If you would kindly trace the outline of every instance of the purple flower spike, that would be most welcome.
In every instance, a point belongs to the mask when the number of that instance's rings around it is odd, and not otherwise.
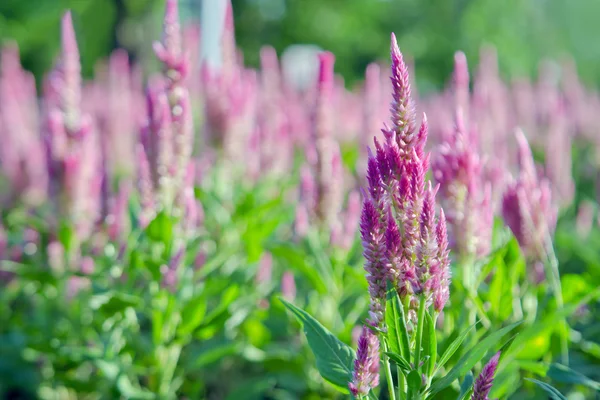
[[[77,132],[79,127],[79,111],[81,103],[81,74],[80,57],[72,21],[71,12],[67,11],[63,17],[61,26],[62,42],[62,52],[59,70],[62,82],[57,82],[58,87],[55,90],[60,93],[62,104],[61,108],[65,114],[65,125],[69,134],[74,136]]]
[[[380,212],[375,206],[372,200],[366,200],[363,205],[360,226],[361,233],[364,250],[365,263],[364,267],[367,274],[367,280],[369,284],[369,291],[371,298],[371,302],[369,312],[369,324],[375,327],[379,327],[383,318],[383,304],[385,299],[387,271],[386,270],[386,258],[385,229],[382,224]]]
[[[453,248],[461,259],[471,259],[477,256],[486,256],[490,249],[493,224],[493,209],[490,190],[484,183],[484,173],[483,166],[476,148],[466,131],[465,122],[462,112],[459,108],[455,116],[455,128],[451,133],[447,134],[439,148],[438,154],[432,165],[435,179],[440,184],[443,207],[448,211],[448,219],[454,240]]]
[[[349,389],[354,396],[367,396],[371,389],[376,388],[379,384],[379,371],[380,365],[379,342],[377,336],[373,334],[368,326],[363,326],[361,335],[358,340],[358,345],[356,358],[354,362],[353,378],[349,385]]]
[[[488,395],[492,387],[494,379],[494,375],[496,371],[501,353],[497,352],[483,368],[474,385],[471,400],[489,400]]]
[[[547,241],[553,232],[556,224],[557,208],[552,202],[550,184],[546,179],[538,178],[532,154],[527,141],[521,131],[517,131],[517,140],[519,148],[519,163],[521,168],[518,177],[508,185],[503,196],[502,207],[502,214],[505,221],[517,239],[524,253],[531,265],[544,260]]]
[[[375,155],[370,150],[367,165],[367,178],[369,195],[364,204],[361,222],[361,232],[366,262],[365,266],[371,299],[368,323],[378,328],[382,318],[387,280],[391,281],[402,300],[403,304],[408,304],[407,315],[412,316],[419,301],[425,301],[428,307],[433,303],[437,312],[441,310],[448,299],[449,267],[445,221],[442,213],[442,222],[437,222],[435,198],[438,188],[426,181],[426,174],[429,167],[429,155],[424,151],[428,133],[428,122],[425,114],[417,132],[408,70],[392,34],[392,74],[391,79],[393,93],[391,127],[384,126],[382,130],[386,139],[383,144],[374,139]]]

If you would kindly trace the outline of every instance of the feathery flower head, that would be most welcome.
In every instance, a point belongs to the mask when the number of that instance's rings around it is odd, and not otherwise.
[[[363,241],[365,264],[371,300],[369,324],[377,328],[382,319],[386,285],[389,278],[402,299],[409,297],[412,305],[419,295],[429,305],[435,303],[435,309],[439,312],[447,300],[450,277],[445,222],[435,218],[435,196],[438,189],[426,182],[425,176],[429,166],[429,156],[424,149],[428,133],[427,119],[424,114],[420,128],[416,131],[408,71],[395,39],[392,34],[392,69],[391,80],[393,88],[392,115],[392,126],[382,129],[386,139],[382,145],[375,137],[375,156],[370,150],[367,165],[368,195],[365,199],[361,221],[361,234]]]
[[[535,163],[528,143],[522,132],[518,130],[516,134],[519,150],[519,162],[520,168],[519,175],[509,184],[504,193],[502,204],[502,214],[505,221],[517,239],[525,255],[532,264],[542,260],[545,254],[545,247],[554,230],[556,223],[557,211],[552,202],[550,183],[545,178],[539,178],[535,167]]]
[[[54,71],[55,76],[51,78],[53,89],[57,95],[58,105],[64,114],[64,124],[69,135],[76,135],[79,127],[81,96],[81,73],[80,56],[79,52],[72,20],[71,12],[68,11],[62,16],[61,27],[62,48],[61,59],[58,68]]]
[[[473,392],[470,400],[489,400],[488,396],[493,384],[494,379],[494,375],[496,371],[501,353],[497,352],[489,361],[483,368],[480,374],[474,383]]]
[[[493,208],[491,202],[491,188],[484,184],[483,166],[472,140],[467,133],[461,110],[456,111],[454,130],[444,138],[436,157],[432,164],[433,174],[441,189],[442,204],[448,213],[448,219],[454,240],[453,249],[457,251],[459,257],[485,256],[489,252],[491,244],[491,231],[493,227]]]
[[[379,385],[379,371],[380,365],[379,342],[377,336],[373,334],[368,326],[363,326],[361,335],[358,340],[358,344],[356,358],[354,362],[353,377],[351,382],[349,382],[349,389],[354,396],[366,396],[371,390]]]

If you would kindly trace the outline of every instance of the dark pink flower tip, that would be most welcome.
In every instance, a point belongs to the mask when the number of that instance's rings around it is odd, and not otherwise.
[[[334,70],[335,56],[330,52],[322,52],[318,54],[319,62],[319,86],[321,87],[332,88],[334,84]]]
[[[233,11],[231,0],[225,0],[227,1],[225,17],[225,21],[224,28],[225,32],[229,33],[230,34],[234,32],[234,28]]]

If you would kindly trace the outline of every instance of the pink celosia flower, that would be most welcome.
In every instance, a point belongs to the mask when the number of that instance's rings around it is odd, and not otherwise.
[[[550,184],[547,180],[538,176],[532,154],[526,139],[521,131],[517,131],[516,135],[519,148],[519,159],[520,171],[518,176],[508,186],[503,196],[502,209],[502,214],[506,223],[510,228],[517,239],[526,257],[533,263],[545,260],[546,252],[546,247],[555,227],[557,212],[556,208],[552,203]]]
[[[354,362],[353,375],[352,381],[349,384],[349,389],[354,396],[367,396],[371,389],[376,388],[379,384],[379,370],[380,366],[379,343],[377,336],[373,334],[368,326],[362,327],[362,333],[358,341],[358,345],[356,358]]]
[[[500,352],[497,352],[483,368],[480,374],[476,380],[473,389],[473,393],[470,400],[488,400],[488,395],[492,387],[496,370],[499,362]]]
[[[384,127],[385,142],[381,144],[375,139],[376,155],[370,155],[367,168],[368,194],[363,207],[361,222],[361,233],[363,240],[365,264],[371,297],[369,324],[378,327],[383,315],[383,307],[387,278],[391,281],[402,298],[414,295],[435,306],[436,311],[441,311],[447,299],[450,277],[444,216],[439,221],[435,216],[435,194],[437,190],[425,184],[425,174],[429,166],[429,157],[424,151],[428,130],[427,121],[424,117],[420,127],[416,129],[414,110],[407,67],[400,52],[394,34],[391,45],[393,97],[392,106],[392,125]]]

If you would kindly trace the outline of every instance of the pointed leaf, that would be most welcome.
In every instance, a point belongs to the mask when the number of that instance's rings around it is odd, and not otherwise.
[[[457,363],[448,374],[441,379],[433,383],[431,387],[431,394],[434,394],[447,387],[455,381],[459,376],[463,375],[482,359],[489,350],[494,347],[502,337],[518,326],[522,322],[517,322],[492,333],[482,340],[467,352]]]
[[[404,309],[400,301],[398,294],[394,288],[389,288],[387,292],[386,308],[385,313],[385,320],[387,328],[387,336],[389,345],[391,351],[400,355],[407,361],[410,363],[410,359],[409,340],[405,317],[404,313]]]
[[[584,375],[578,372],[573,370],[566,366],[559,364],[555,363],[552,364],[547,372],[547,377],[557,382],[579,385],[582,385],[597,391],[600,391],[600,383],[591,379]]]
[[[351,381],[352,377],[353,362],[355,358],[355,351],[337,338],[315,319],[305,311],[280,298],[282,302],[294,315],[303,326],[308,343],[316,359],[317,367],[322,377],[331,383],[335,385],[337,389],[345,393],[348,393],[347,384]]]
[[[389,358],[392,361],[405,373],[405,375],[409,373],[412,369],[409,363],[400,355],[396,353],[392,352],[385,352],[385,353]]]
[[[182,310],[182,319],[178,329],[178,336],[185,337],[193,332],[202,323],[206,313],[207,305],[205,293],[202,293],[189,300]]]
[[[525,378],[527,380],[532,382],[548,393],[549,397],[553,400],[566,400],[568,399],[557,390],[557,389],[550,385],[544,382],[535,379]]]
[[[447,361],[451,358],[461,345],[471,330],[475,327],[477,323],[475,323],[461,333],[448,347],[441,356],[436,369],[433,375],[443,367]]]

